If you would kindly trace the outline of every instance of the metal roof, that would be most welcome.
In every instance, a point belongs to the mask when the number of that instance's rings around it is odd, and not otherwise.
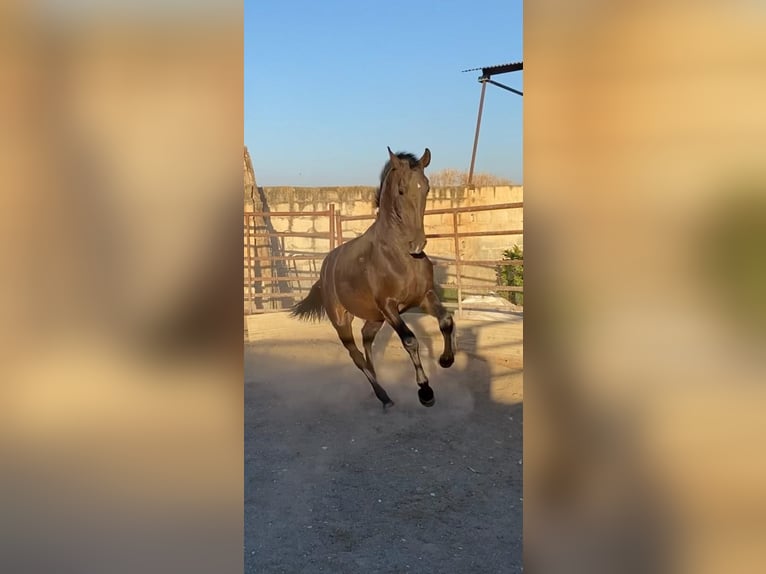
[[[493,75],[523,70],[523,62],[513,62],[499,65],[462,70],[462,72],[478,71],[481,70],[483,75],[487,77]]]

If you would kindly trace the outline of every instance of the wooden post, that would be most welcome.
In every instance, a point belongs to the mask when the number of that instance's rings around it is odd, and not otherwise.
[[[343,244],[343,240],[342,219],[341,214],[338,210],[336,213],[336,226],[337,240],[336,245],[338,246]]]
[[[458,318],[462,318],[462,279],[460,257],[460,244],[458,234],[458,215],[457,211],[453,211],[452,215],[453,217],[453,232],[455,256],[455,266],[458,302]]]
[[[254,302],[253,291],[254,286],[253,275],[252,241],[251,232],[251,223],[250,218],[252,217],[245,213],[244,220],[246,227],[246,233],[247,243],[246,247],[247,251],[248,271],[248,287],[249,309],[250,314],[253,314],[253,306]]]
[[[336,243],[336,217],[335,204],[329,204],[329,249],[331,252],[334,248]]]

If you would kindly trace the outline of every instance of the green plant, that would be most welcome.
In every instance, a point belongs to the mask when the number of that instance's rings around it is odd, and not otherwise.
[[[523,252],[518,245],[514,245],[512,249],[503,250],[503,258],[506,260],[517,260],[522,261],[520,264],[512,264],[500,265],[496,267],[496,273],[498,284],[502,286],[523,286],[523,256]],[[503,292],[503,296],[516,305],[523,306],[523,292],[518,292],[512,291],[510,292]]]

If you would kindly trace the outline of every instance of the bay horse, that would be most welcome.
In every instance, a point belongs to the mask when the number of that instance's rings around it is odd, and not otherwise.
[[[421,364],[418,341],[401,317],[401,313],[418,306],[437,319],[444,341],[444,348],[439,360],[440,367],[447,368],[454,363],[454,321],[451,313],[443,306],[434,290],[433,265],[423,250],[427,242],[423,222],[429,181],[423,170],[430,164],[431,154],[428,147],[420,159],[409,153],[394,154],[388,147],[389,158],[382,171],[376,196],[377,216],[374,222],[362,235],[335,248],[324,259],[319,278],[305,298],[292,307],[291,315],[300,319],[318,321],[325,317],[329,319],[354,363],[365,375],[384,409],[395,404],[377,380],[372,360],[372,343],[384,323],[388,323],[398,335],[414,366],[420,403],[427,407],[434,406],[435,397]],[[354,340],[351,324],[355,316],[363,320],[362,337],[365,356],[361,354]]]

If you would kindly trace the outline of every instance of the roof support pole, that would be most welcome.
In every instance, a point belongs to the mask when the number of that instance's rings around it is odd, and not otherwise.
[[[491,84],[499,87],[521,96],[523,96],[523,92],[520,91],[490,79],[487,79],[487,82]]]
[[[486,86],[488,78],[482,77],[479,80],[482,86],[477,121],[471,161],[468,179],[468,187],[472,186],[472,180],[474,171],[476,155],[481,123]]]

